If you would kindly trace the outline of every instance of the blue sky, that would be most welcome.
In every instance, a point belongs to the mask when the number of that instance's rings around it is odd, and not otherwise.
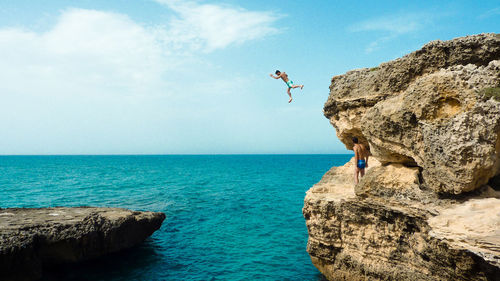
[[[185,154],[282,153],[348,153],[336,137],[334,129],[322,114],[322,107],[328,96],[331,77],[355,68],[372,67],[415,50],[431,40],[446,40],[461,36],[486,32],[500,32],[500,4],[496,1],[343,1],[178,1],[174,0],[50,1],[0,0],[0,154]],[[303,91],[293,90],[294,101],[288,105],[285,84],[268,76],[277,69],[286,71],[294,82],[306,85]]]

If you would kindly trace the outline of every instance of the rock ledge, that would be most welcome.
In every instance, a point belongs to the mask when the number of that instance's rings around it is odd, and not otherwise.
[[[157,212],[140,212],[117,208],[77,207],[71,208],[61,207],[53,208],[22,208],[0,209],[0,280],[36,280],[42,276],[42,266],[82,261],[90,259],[129,248],[143,241],[159,228],[165,218],[165,214]]]

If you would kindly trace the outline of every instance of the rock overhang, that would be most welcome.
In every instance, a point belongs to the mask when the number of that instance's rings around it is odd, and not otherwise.
[[[495,92],[500,87],[500,34],[481,34],[444,41],[432,41],[420,50],[374,68],[355,70],[333,77],[329,97],[323,109],[325,115],[336,130],[339,138],[348,149],[352,148],[351,137],[355,136],[371,148],[370,166],[358,185],[354,186],[352,176],[354,165],[352,160],[342,167],[334,167],[306,193],[303,211],[309,234],[308,251],[314,264],[329,280],[500,280],[500,216],[492,215],[500,199],[500,101]],[[481,222],[487,216],[487,222]]]
[[[324,114],[335,128],[338,136],[348,149],[352,149],[352,137],[356,136],[363,143],[370,146],[373,155],[385,164],[392,163],[400,163],[410,166],[420,166],[423,170],[423,177],[426,184],[437,192],[457,194],[474,190],[486,183],[488,179],[500,173],[500,154],[497,147],[500,136],[500,101],[480,93],[487,89],[492,89],[500,85],[500,40],[496,34],[483,34],[446,41],[435,41],[426,45],[420,50],[393,61],[381,64],[377,69],[362,69],[335,76],[330,87],[330,95],[324,107]],[[478,171],[473,174],[464,171]]]

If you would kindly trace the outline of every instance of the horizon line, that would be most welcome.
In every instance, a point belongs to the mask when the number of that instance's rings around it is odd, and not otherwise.
[[[11,156],[224,156],[255,155],[350,155],[354,153],[192,153],[194,154],[186,153],[159,154],[128,154],[123,154],[0,154],[0,157]]]

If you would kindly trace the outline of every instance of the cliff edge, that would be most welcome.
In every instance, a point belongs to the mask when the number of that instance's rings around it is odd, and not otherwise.
[[[356,136],[363,143],[369,146],[372,154],[365,177],[354,187],[352,175],[354,167],[352,161],[341,167],[334,167],[306,194],[303,211],[309,234],[307,249],[315,266],[330,280],[500,280],[500,34],[481,34],[451,40],[430,42],[417,51],[374,68],[354,70],[332,78],[329,97],[324,107],[324,114],[335,128],[338,136],[348,149],[352,149],[351,137]]]
[[[75,207],[74,208],[59,207],[55,208],[24,209],[0,209],[0,280],[35,280],[41,278],[43,266],[82,261],[90,259],[131,247],[141,242],[161,227],[166,214],[153,212],[140,212],[117,208]]]

